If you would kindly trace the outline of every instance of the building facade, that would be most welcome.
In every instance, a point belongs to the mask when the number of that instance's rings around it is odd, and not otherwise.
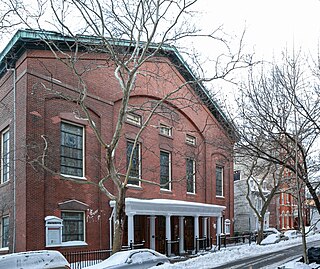
[[[246,197],[248,192],[247,180],[239,178],[234,183],[234,197],[236,198],[234,204],[234,219],[235,217],[234,226],[234,230],[238,235],[252,233],[259,230],[260,226],[257,215],[251,207]],[[263,203],[253,179],[249,180],[249,193],[248,195],[250,200],[258,212],[261,212],[262,207]],[[269,228],[270,224],[270,213],[269,208],[265,214],[264,219],[264,228]],[[270,192],[264,187],[264,191],[265,197]],[[240,177],[240,171],[238,171]]]
[[[57,59],[43,41],[52,42],[66,54],[75,40],[53,32],[45,33],[27,30],[17,32],[0,55],[0,121],[1,143],[0,223],[1,231],[0,253],[4,253],[43,249],[76,250],[111,248],[114,220],[114,203],[95,186],[106,175],[104,151],[78,103],[71,100],[78,98],[79,81],[64,62]],[[159,99],[193,76],[175,48],[167,47],[164,53],[160,53],[144,65],[144,70],[152,72],[152,76],[139,75],[131,95],[130,104],[115,157],[119,175],[126,171],[133,150],[125,210],[127,217],[123,245],[142,242],[148,247],[164,253],[166,240],[179,239],[179,253],[195,249],[197,239],[214,237],[221,232],[233,233],[233,159],[231,154],[234,142],[230,135],[229,123],[215,102],[211,99],[201,84],[186,85],[176,96],[158,106],[155,114],[139,138],[137,146],[133,147],[134,140],[146,117],[146,111],[155,107]],[[76,63],[83,71],[82,79],[88,87],[85,103],[89,114],[103,140],[110,141],[116,126],[122,94],[114,75],[113,65],[103,53],[91,52],[83,48],[83,57]],[[116,189],[112,182],[106,182],[110,192]]]

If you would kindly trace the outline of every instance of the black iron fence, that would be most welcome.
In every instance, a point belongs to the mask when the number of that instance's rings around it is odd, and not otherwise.
[[[145,246],[145,241],[142,241],[138,243],[139,242],[132,242],[132,240],[128,246],[122,246],[122,250],[121,248],[122,252],[124,250],[128,250],[137,249],[144,248]]]
[[[89,250],[91,251],[86,251],[66,252],[62,252],[62,253],[71,265],[71,269],[81,269],[87,266],[93,265],[98,263],[110,257],[112,250]],[[127,246],[122,246],[122,251],[127,250],[143,248],[145,245],[145,241],[141,241],[143,242],[136,243],[132,242]]]
[[[107,258],[111,255],[112,250],[92,250],[90,251],[86,251],[66,252],[62,252],[62,253],[71,265],[71,269],[81,269],[84,267],[96,264]]]
[[[174,255],[178,256],[180,255],[179,246],[180,242],[180,238],[177,238],[177,240],[166,240],[165,243],[165,252],[166,256],[170,256]]]
[[[251,235],[247,235],[232,237],[224,235],[220,235],[220,237],[218,241],[218,249],[222,248],[220,247],[225,247],[230,246],[242,244],[248,244],[250,245],[252,241],[252,237]]]
[[[212,246],[212,237],[208,238],[209,237],[197,238],[196,236],[196,253],[200,251],[206,251],[211,250]]]

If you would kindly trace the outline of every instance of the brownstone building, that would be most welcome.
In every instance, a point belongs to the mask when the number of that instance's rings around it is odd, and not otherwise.
[[[78,96],[78,81],[65,64],[56,58],[43,40],[51,42],[67,53],[75,39],[52,32],[40,32],[28,30],[22,30],[17,32],[0,55],[0,113],[1,157],[0,212],[0,253],[54,248],[62,250],[111,248],[115,205],[98,188],[89,182],[97,183],[105,175],[103,150],[78,104],[65,97]],[[225,116],[201,84],[195,83],[183,87],[176,98],[172,98],[161,105],[140,137],[134,153],[130,172],[133,177],[146,179],[157,184],[150,184],[137,180],[129,181],[126,203],[127,224],[123,245],[145,241],[145,246],[164,252],[165,240],[179,239],[179,252],[196,249],[196,239],[214,237],[221,232],[232,234],[233,228],[233,160],[231,152],[233,147],[232,128]],[[131,109],[127,114],[124,128],[115,157],[120,174],[128,165],[128,152],[132,152],[133,141],[144,120],[146,108],[153,107],[163,96],[194,76],[175,48],[167,46],[156,57],[156,61],[145,62],[145,70],[152,70],[157,76],[138,76],[136,86],[131,95],[130,103]],[[116,126],[118,111],[122,98],[119,86],[114,76],[113,67],[104,53],[91,52],[82,47],[83,56],[78,63],[84,69],[90,66],[82,78],[88,86],[86,105],[93,121],[104,140],[109,141]],[[34,160],[45,161],[46,169],[39,167]],[[92,42],[92,38],[83,38],[83,42]],[[71,180],[64,180],[60,175]],[[122,46],[130,46],[123,42]]]

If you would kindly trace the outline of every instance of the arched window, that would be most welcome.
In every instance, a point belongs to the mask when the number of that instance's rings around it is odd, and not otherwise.
[[[287,224],[286,228],[289,229],[290,229],[290,215],[288,210],[286,213],[287,220]]]
[[[282,217],[281,215],[282,223],[282,229],[284,229],[285,225],[285,214],[283,210],[282,213]]]

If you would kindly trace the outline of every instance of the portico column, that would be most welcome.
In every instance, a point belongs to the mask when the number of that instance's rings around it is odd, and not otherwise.
[[[171,241],[171,218],[170,218],[171,216],[170,215],[166,215],[166,240]],[[168,246],[167,253],[169,257],[171,253],[171,246],[169,243]]]
[[[179,239],[180,237],[179,246],[179,253],[181,254],[185,253],[184,246],[184,217],[181,217],[180,215],[179,220]]]
[[[209,218],[205,217],[202,219],[202,227],[203,233],[203,237],[207,238],[208,231],[207,227],[208,219]]]
[[[195,216],[194,219],[194,250],[195,248],[197,252],[198,251],[197,240],[198,238],[199,240],[199,216]]]
[[[221,227],[222,229],[221,225],[222,217],[220,216],[221,217],[217,217],[216,233],[217,241],[217,245],[219,248],[220,236],[222,231]]]
[[[156,217],[154,216],[150,216],[150,248],[154,250],[155,250],[155,221]]]
[[[130,246],[130,243],[134,243],[134,214],[130,213],[127,213],[128,219],[128,246]]]

